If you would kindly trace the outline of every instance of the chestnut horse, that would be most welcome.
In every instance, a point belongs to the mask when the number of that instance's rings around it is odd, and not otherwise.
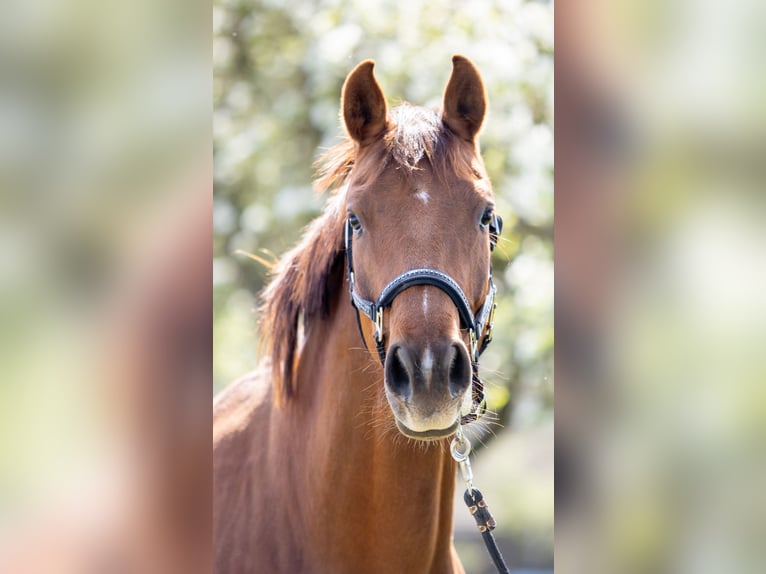
[[[389,110],[370,61],[361,62],[347,77],[341,99],[342,119],[349,138],[328,152],[321,164],[319,186],[333,191],[323,214],[308,227],[300,243],[281,260],[264,295],[261,335],[265,357],[256,372],[227,388],[214,404],[214,514],[216,571],[220,573],[437,574],[464,572],[452,543],[453,508],[456,468],[448,443],[476,399],[476,347],[489,339],[487,313],[494,291],[490,274],[490,250],[497,233],[492,191],[478,150],[477,137],[485,116],[486,98],[481,75],[467,58],[455,56],[440,112],[404,104]],[[478,332],[468,330],[466,315],[480,318]],[[391,297],[382,304],[371,303],[385,291]]]

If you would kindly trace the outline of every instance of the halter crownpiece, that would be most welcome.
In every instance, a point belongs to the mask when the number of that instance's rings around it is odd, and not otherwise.
[[[430,285],[439,288],[448,295],[457,308],[462,328],[468,330],[472,368],[472,389],[473,411],[460,419],[462,425],[480,418],[486,409],[482,382],[478,376],[479,358],[492,339],[493,321],[496,305],[495,300],[496,288],[492,279],[491,265],[487,281],[488,285],[487,294],[478,312],[474,315],[467,298],[458,283],[446,273],[430,268],[419,268],[406,271],[393,279],[385,286],[377,300],[373,301],[363,298],[356,290],[353,264],[352,243],[353,232],[350,221],[346,220],[344,235],[351,302],[357,312],[357,322],[362,340],[364,340],[359,313],[365,314],[375,325],[374,337],[377,351],[381,364],[385,364],[385,336],[383,330],[383,320],[384,310],[391,307],[395,298],[403,291],[416,285]],[[502,229],[502,219],[494,214],[489,227],[490,237],[490,250],[494,249]]]

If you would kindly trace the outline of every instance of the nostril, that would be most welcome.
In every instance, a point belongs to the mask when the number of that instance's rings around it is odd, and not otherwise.
[[[401,399],[405,401],[409,399],[411,395],[412,389],[409,371],[407,368],[405,353],[400,346],[396,346],[389,350],[385,366],[385,382],[391,392]]]
[[[450,351],[451,357],[448,375],[449,387],[450,393],[453,398],[457,398],[464,393],[470,384],[471,380],[471,365],[467,352],[463,346],[457,344],[453,344]]]

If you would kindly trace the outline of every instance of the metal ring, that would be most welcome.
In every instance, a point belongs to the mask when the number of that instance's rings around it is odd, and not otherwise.
[[[458,462],[463,462],[468,460],[471,450],[471,444],[461,433],[461,437],[455,436],[451,442],[450,448],[452,457]],[[464,445],[465,452],[460,452],[460,447]]]

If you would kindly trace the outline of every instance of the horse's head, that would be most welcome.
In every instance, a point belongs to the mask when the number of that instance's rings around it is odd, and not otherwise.
[[[411,438],[434,439],[450,435],[457,429],[463,405],[471,403],[472,345],[455,296],[462,291],[472,316],[481,309],[488,294],[490,269],[490,224],[494,221],[492,190],[480,156],[476,139],[485,115],[486,99],[482,79],[473,64],[464,57],[455,56],[440,112],[405,104],[389,111],[382,90],[373,76],[373,61],[362,62],[349,75],[343,88],[342,118],[356,149],[346,194],[347,232],[352,243],[353,286],[360,299],[375,302],[397,277],[414,269],[438,271],[436,282],[421,279],[406,285],[387,304],[376,336],[383,360],[385,394],[400,431]],[[376,346],[375,322],[362,319],[368,349]],[[445,286],[451,280],[458,290]]]

